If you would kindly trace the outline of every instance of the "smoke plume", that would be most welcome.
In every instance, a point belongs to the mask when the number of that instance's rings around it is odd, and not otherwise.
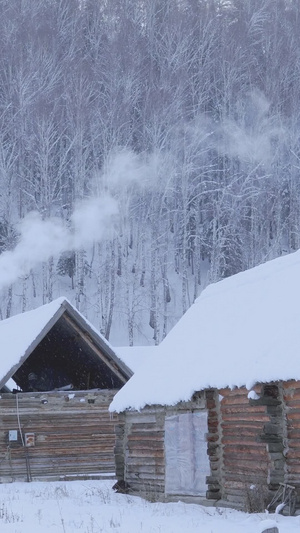
[[[0,289],[26,275],[41,262],[48,260],[52,256],[56,256],[65,251],[76,250],[91,243],[96,240],[100,240],[112,225],[114,218],[118,211],[116,202],[109,194],[98,198],[90,198],[78,204],[73,213],[70,227],[66,227],[63,221],[57,218],[51,218],[43,220],[37,212],[30,212],[19,225],[20,238],[18,243],[12,251],[6,251],[0,255]]]

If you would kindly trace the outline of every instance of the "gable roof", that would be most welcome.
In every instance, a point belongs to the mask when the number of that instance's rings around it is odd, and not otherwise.
[[[111,376],[115,377],[115,381],[122,385],[128,380],[132,373],[125,363],[118,358],[111,346],[101,334],[75,309],[66,298],[59,298],[50,303],[28,312],[14,316],[0,322],[0,344],[1,348],[0,369],[0,390],[12,376],[17,382],[16,375],[22,382],[22,367],[28,365],[29,358],[36,354],[35,361],[40,354],[39,349],[43,342],[43,352],[45,357],[49,357],[50,349],[46,347],[51,342],[55,344],[57,351],[61,340],[59,336],[64,337],[67,354],[70,362],[75,355],[70,347],[75,345],[79,353],[85,346],[90,359],[85,364],[92,364],[94,368],[109,368]],[[61,352],[56,356],[61,358]],[[80,364],[84,364],[83,359]]]
[[[153,355],[134,375],[115,397],[110,407],[112,411],[122,411],[127,408],[140,409],[148,404],[170,405],[189,400],[195,391],[207,388],[219,388],[246,386],[249,390],[254,383],[293,379],[300,379],[300,251],[271,261],[208,286],[196,301],[158,347]]]

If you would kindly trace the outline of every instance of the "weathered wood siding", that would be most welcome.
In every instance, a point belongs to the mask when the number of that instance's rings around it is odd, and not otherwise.
[[[241,388],[232,390],[228,389],[221,390],[219,394],[223,396],[221,403],[222,458],[222,475],[220,480],[222,487],[222,498],[235,506],[244,506],[247,495],[251,496],[250,491],[259,486],[266,486],[270,462],[266,444],[260,441],[260,437],[264,432],[264,426],[270,421],[264,405],[254,405],[249,402],[247,389]]]
[[[164,451],[164,420],[165,412],[163,408],[147,408],[140,413],[128,412],[126,416],[125,441],[125,463],[124,478],[132,490],[148,495],[155,499],[161,499],[161,496],[164,492],[164,476],[165,472]]]
[[[114,461],[115,431],[114,427],[117,422],[117,415],[111,415],[108,411],[108,407],[117,391],[60,392],[42,393],[2,394],[0,401],[0,481],[26,480],[29,475],[34,479],[51,478],[58,478],[66,476],[78,476],[108,472],[114,472],[115,465]],[[20,435],[20,426],[23,434],[28,433],[35,433],[35,447],[23,447]],[[9,442],[8,435],[9,430],[17,430],[19,437],[18,442]]]

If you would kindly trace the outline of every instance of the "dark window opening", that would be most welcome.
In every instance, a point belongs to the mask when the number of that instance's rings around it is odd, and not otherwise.
[[[62,316],[27,359],[12,377],[15,382],[22,392],[36,391],[40,392],[58,390],[80,390],[103,389],[119,389],[124,384],[113,371],[101,358],[89,338],[85,338],[84,332],[81,336],[66,319]]]

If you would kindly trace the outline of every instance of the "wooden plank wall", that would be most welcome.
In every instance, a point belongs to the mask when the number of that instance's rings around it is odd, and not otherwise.
[[[2,394],[0,400],[0,481],[26,480],[30,476],[34,479],[52,478],[56,479],[66,476],[78,476],[108,472],[114,472],[115,467],[114,456],[115,434],[114,427],[117,422],[117,415],[111,415],[108,411],[108,407],[117,391],[81,391],[72,393],[60,392],[42,393]],[[19,424],[24,434],[33,432],[35,436],[35,447],[24,448],[20,436],[17,442],[9,442],[8,437],[9,430],[17,430],[19,436]]]
[[[259,441],[259,437],[264,431],[264,426],[270,421],[264,405],[251,405],[247,396],[248,392],[245,388],[233,389],[222,389],[219,394],[223,397],[220,403],[221,409],[222,453],[223,459],[221,484],[222,488],[222,498],[236,506],[245,506],[247,495],[251,495],[251,486],[266,486],[270,461],[265,443]]]
[[[125,453],[125,462],[124,479],[129,485],[131,490],[139,493],[154,500],[160,500],[164,491],[165,466],[164,455],[164,408],[148,408],[139,413],[129,411],[126,413],[125,440],[124,455]]]

